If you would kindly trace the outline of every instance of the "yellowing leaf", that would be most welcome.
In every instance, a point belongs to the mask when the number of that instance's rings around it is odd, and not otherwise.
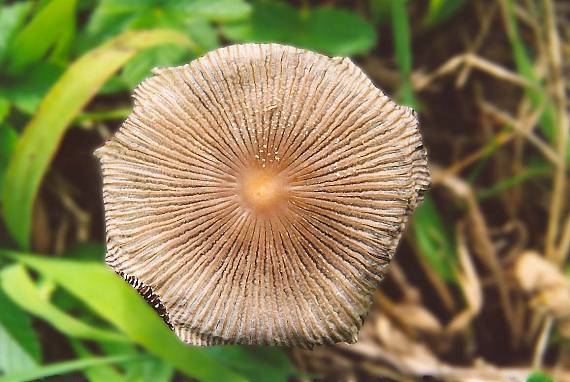
[[[22,248],[28,248],[30,235],[33,204],[42,179],[57,149],[65,131],[71,122],[108,79],[137,53],[145,49],[163,44],[178,44],[191,47],[192,43],[183,33],[167,30],[152,30],[150,31],[132,31],[126,32],[84,55],[71,65],[43,99],[36,114],[24,130],[17,144],[7,169],[2,193],[3,207],[3,214],[7,229]]]

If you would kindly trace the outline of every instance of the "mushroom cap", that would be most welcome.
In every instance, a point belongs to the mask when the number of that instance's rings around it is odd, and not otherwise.
[[[197,346],[229,343],[285,345],[306,347],[337,342],[354,342],[378,286],[394,253],[408,218],[419,202],[430,181],[416,115],[410,108],[397,105],[379,89],[347,58],[331,58],[306,50],[275,44],[244,44],[217,49],[184,66],[158,69],[134,91],[134,110],[111,140],[95,152],[101,161],[107,236],[107,264],[160,305],[165,319],[183,341]]]

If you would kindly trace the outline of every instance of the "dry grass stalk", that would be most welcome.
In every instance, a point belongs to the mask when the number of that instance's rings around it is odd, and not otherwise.
[[[553,97],[556,108],[557,149],[560,157],[564,159],[556,166],[546,240],[546,256],[555,261],[562,266],[565,262],[565,257],[557,247],[557,243],[561,222],[561,215],[564,210],[567,198],[566,189],[566,185],[567,169],[566,165],[569,131],[569,125],[564,78],[562,71],[562,55],[560,39],[557,28],[556,17],[553,2],[550,0],[544,0],[543,3],[545,12],[547,39],[547,54],[549,65],[550,80],[553,91]]]

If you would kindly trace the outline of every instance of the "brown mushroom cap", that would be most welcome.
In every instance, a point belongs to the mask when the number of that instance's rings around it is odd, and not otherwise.
[[[97,151],[103,168],[108,250],[106,261],[114,269],[153,296],[153,302],[165,310],[165,317],[181,340],[198,345],[230,343],[306,346],[344,341],[353,342],[370,305],[372,295],[393,255],[407,220],[430,183],[425,154],[413,110],[395,104],[347,58],[331,58],[305,50],[274,44],[245,44],[218,49],[182,67],[159,69],[136,89],[134,110],[113,138]]]

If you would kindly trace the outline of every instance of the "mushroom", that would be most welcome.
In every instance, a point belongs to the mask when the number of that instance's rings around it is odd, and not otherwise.
[[[110,141],[96,151],[102,166],[107,238],[106,263],[144,294],[182,340],[193,345],[238,344],[284,345],[305,347],[338,342],[353,342],[371,304],[373,292],[382,279],[411,213],[420,201],[431,180],[414,110],[396,104],[370,81],[364,73],[347,58],[330,58],[313,52],[277,44],[244,44],[217,49],[181,67],[154,69],[154,76],[144,81],[134,92],[134,110]]]

